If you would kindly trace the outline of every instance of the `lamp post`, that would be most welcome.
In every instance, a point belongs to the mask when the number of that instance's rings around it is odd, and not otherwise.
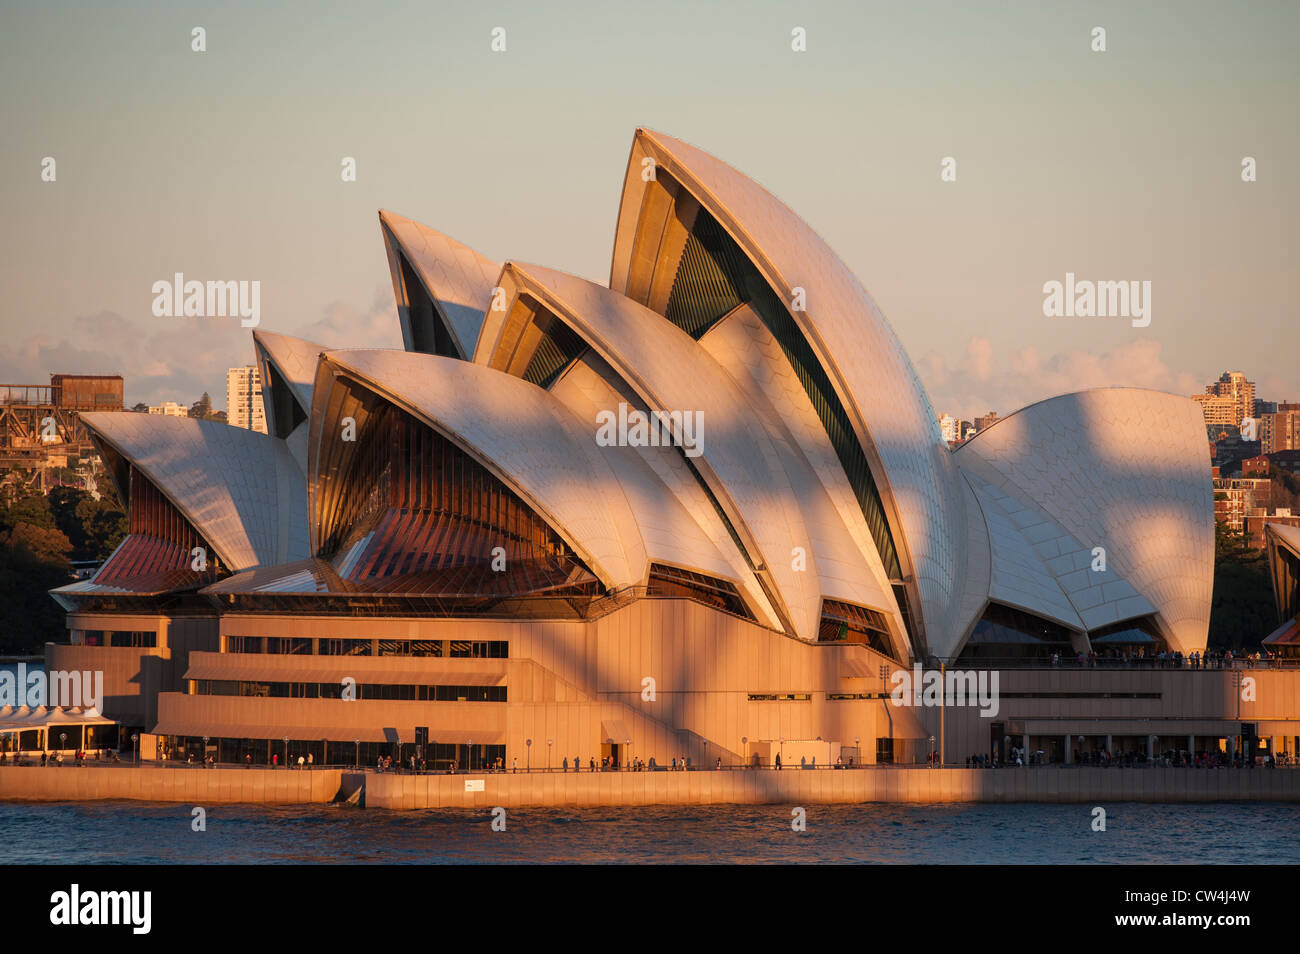
[[[547,773],[551,770],[551,747],[553,743],[553,739],[548,738],[547,742],[548,748]]]
[[[857,758],[857,762],[860,767],[863,763],[862,755],[860,749],[860,737],[855,735],[855,747]]]
[[[784,738],[779,738],[779,755],[783,765],[785,761],[783,746],[784,748]]]
[[[467,773],[472,771],[472,740],[467,740]]]
[[[289,762],[288,747],[289,739],[287,735],[283,739],[285,754],[285,764],[286,770],[289,766]]]
[[[528,737],[525,741],[526,745],[526,757],[527,755],[526,771],[530,773],[531,771],[531,753],[532,739]]]
[[[354,763],[354,767],[359,768],[359,738],[354,739],[355,753]]]
[[[135,750],[135,760],[138,767],[140,762],[139,758],[138,733],[133,733],[131,737]]]
[[[747,736],[742,736],[741,743],[742,741],[742,760],[745,764],[744,767],[748,767],[748,753],[747,746],[748,740]]]
[[[930,737],[929,735],[930,751],[930,764],[933,768],[933,759],[935,738],[932,734]]]
[[[629,768],[631,767],[631,742],[630,738],[625,740],[626,751],[625,754],[626,763]]]
[[[206,766],[207,758],[207,748],[211,737],[205,735],[203,738],[204,745],[203,760],[200,767]]]

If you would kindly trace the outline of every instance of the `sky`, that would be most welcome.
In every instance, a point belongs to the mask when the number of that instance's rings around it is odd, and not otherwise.
[[[1083,388],[1116,385],[1198,394],[1225,369],[1246,371],[1261,398],[1300,400],[1300,316],[1296,303],[1300,69],[1300,3],[793,2],[519,3],[22,3],[0,0],[0,383],[46,383],[51,372],[123,373],[128,402],[194,401],[206,389],[222,409],[226,368],[253,362],[251,332],[236,319],[154,317],[154,283],[182,272],[187,279],[261,282],[261,327],[338,347],[400,347],[400,333],[376,211],[386,208],[431,226],[499,261],[537,262],[607,283],[618,199],[634,129],[641,124],[696,144],[766,186],[819,232],[872,294],[911,357],[937,411],[968,418]],[[1151,282],[1150,320],[1045,317],[1044,283],[1078,279]],[[341,180],[342,158],[356,159],[356,182]],[[1256,182],[1241,180],[1245,156],[1255,158]],[[941,180],[944,157],[956,159],[956,180]],[[205,30],[206,52],[192,50],[193,28]],[[493,28],[504,28],[506,50],[491,50]],[[1105,28],[1106,51],[1094,52],[1093,28]],[[792,50],[793,29],[806,31],[806,51]],[[45,158],[55,159],[55,181],[42,180]]]

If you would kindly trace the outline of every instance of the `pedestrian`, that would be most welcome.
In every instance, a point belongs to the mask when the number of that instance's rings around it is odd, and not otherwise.
[[[307,762],[309,769],[314,763],[314,754],[309,752],[307,758]]]
[[[512,773],[513,774],[517,773],[517,756],[513,758]]]
[[[562,760],[562,769],[564,773],[567,773],[569,765],[569,761],[566,755]]]
[[[778,771],[782,769],[782,761],[780,753],[778,752],[775,758],[775,767]]]

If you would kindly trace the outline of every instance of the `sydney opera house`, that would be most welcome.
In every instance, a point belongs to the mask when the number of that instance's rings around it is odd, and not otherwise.
[[[318,765],[418,753],[432,765],[547,767],[578,759],[771,765],[776,756],[862,763],[921,761],[938,745],[949,764],[1015,744],[1064,762],[1104,749],[1228,750],[1251,742],[1295,752],[1297,691],[1280,671],[1260,702],[1241,703],[1226,673],[1103,663],[1204,650],[1211,604],[1215,525],[1204,425],[1197,403],[1168,394],[1120,387],[1064,395],[1023,408],[951,451],[907,353],[863,286],[814,231],[773,195],[720,160],[667,135],[637,129],[624,179],[607,287],[535,264],[492,261],[439,232],[390,212],[379,213],[405,349],[392,352],[253,332],[269,435],[207,421],[111,412],[83,415],[129,513],[130,534],[93,578],[53,591],[66,610],[71,643],[47,647],[50,668],[105,670],[108,714],[142,734],[145,757],[203,750],[226,762],[311,756]],[[998,713],[891,705],[892,674],[915,667],[999,672]],[[1042,667],[1052,655],[1099,665]]]

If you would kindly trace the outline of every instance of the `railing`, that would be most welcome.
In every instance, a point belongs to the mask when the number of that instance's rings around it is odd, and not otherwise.
[[[1036,669],[1105,670],[1111,671],[1130,670],[1160,670],[1203,671],[1287,669],[1300,669],[1300,657],[1267,657],[1258,659],[1238,658],[1229,659],[1219,658],[1197,660],[1195,665],[1186,655],[1180,659],[1152,657],[1135,658],[1085,657],[1081,662],[1075,655],[1056,658],[992,657],[958,660],[947,665],[951,669]]]

